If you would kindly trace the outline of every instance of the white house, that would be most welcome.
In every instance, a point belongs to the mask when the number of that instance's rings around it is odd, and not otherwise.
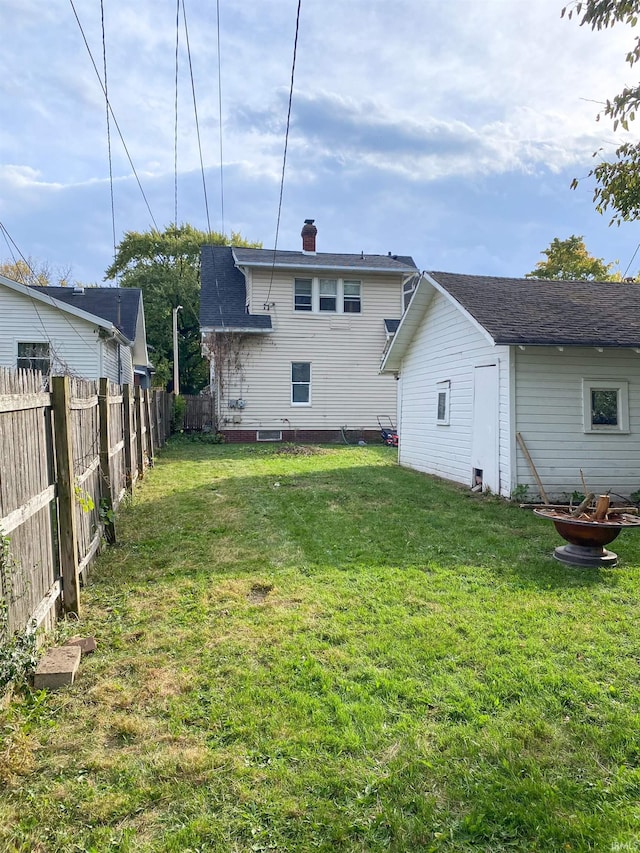
[[[202,248],[200,322],[204,351],[211,360],[212,391],[215,395],[219,430],[232,441],[288,440],[339,441],[344,433],[351,441],[358,438],[379,439],[378,415],[396,414],[396,382],[393,376],[380,375],[378,367],[389,334],[396,328],[403,309],[403,289],[411,287],[418,273],[412,258],[390,255],[316,253],[316,230],[312,220],[305,221],[302,252],[208,246]]]
[[[528,486],[532,497],[539,491],[520,442],[524,442],[548,496],[560,497],[582,488],[581,473],[590,490],[626,496],[640,489],[640,284],[602,283],[499,278],[432,272],[423,274],[383,360],[381,371],[398,376],[399,463],[473,487],[478,485],[507,497],[519,486]]]
[[[142,294],[139,289],[127,288],[38,287],[24,285],[0,275],[0,366],[39,369],[46,375],[66,374],[91,379],[106,377],[119,384],[134,382],[147,388],[151,369],[147,349]]]

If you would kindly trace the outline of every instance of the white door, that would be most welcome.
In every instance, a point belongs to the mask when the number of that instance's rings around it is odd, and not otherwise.
[[[495,493],[499,493],[499,406],[498,383],[498,365],[493,364],[474,367],[474,393],[473,400],[471,482],[472,486],[481,480],[483,490],[489,489]]]

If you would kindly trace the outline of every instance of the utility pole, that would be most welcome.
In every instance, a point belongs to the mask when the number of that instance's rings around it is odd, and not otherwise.
[[[177,320],[177,312],[183,308],[179,305],[172,309],[173,321],[173,391],[176,396],[180,394],[179,383],[179,356],[178,343]]]

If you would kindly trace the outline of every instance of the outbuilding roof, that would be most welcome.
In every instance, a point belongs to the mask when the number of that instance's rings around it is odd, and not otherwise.
[[[448,294],[487,331],[496,345],[562,345],[612,347],[640,347],[640,284],[619,282],[561,281],[525,278],[505,278],[437,272],[428,272],[426,277]]]

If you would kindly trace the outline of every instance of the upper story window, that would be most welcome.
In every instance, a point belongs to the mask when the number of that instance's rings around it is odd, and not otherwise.
[[[312,279],[295,279],[295,285],[294,306],[297,311],[312,311]]]
[[[296,278],[294,284],[294,310],[316,313],[361,313],[361,282],[356,280],[350,280],[323,278],[313,278],[306,279]]]
[[[48,376],[50,372],[50,348],[48,342],[18,342],[18,348],[17,367],[25,369],[39,370],[43,375]]]
[[[343,283],[343,307],[344,313],[361,313],[361,285],[359,281],[349,281],[345,280]]]

